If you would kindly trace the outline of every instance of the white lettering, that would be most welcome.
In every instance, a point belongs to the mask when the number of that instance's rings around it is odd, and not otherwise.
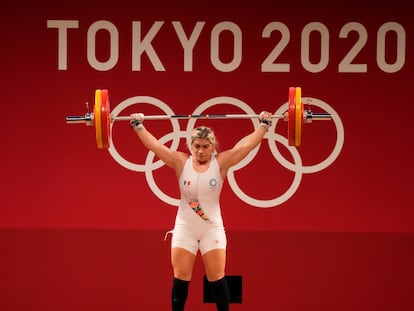
[[[406,34],[404,28],[400,24],[393,22],[389,22],[382,25],[379,29],[377,35],[377,55],[376,57],[379,68],[385,72],[390,73],[394,73],[400,70],[404,66],[405,62],[406,40]],[[388,63],[386,60],[386,37],[389,32],[393,32],[397,37],[396,54],[396,58],[394,63]]]
[[[271,38],[271,33],[275,30],[279,31],[281,36],[280,40],[266,58],[263,62],[261,66],[263,72],[290,72],[290,64],[286,63],[277,63],[276,60],[287,46],[288,46],[290,38],[290,33],[288,28],[285,24],[278,22],[273,22],[266,25],[262,33],[263,38]]]
[[[154,49],[151,42],[157,34],[160,29],[164,23],[163,21],[159,21],[155,22],[145,37],[141,41],[141,21],[134,21],[132,25],[132,71],[141,71],[141,56],[145,51],[156,71],[165,71],[165,69]]]
[[[106,21],[96,21],[89,27],[87,35],[87,58],[90,65],[95,69],[101,71],[107,71],[111,69],[116,65],[118,61],[119,49],[119,36],[118,31],[116,27],[113,23]],[[108,60],[104,62],[99,61],[96,57],[96,33],[101,30],[106,30],[110,35],[110,55]]]
[[[306,25],[302,31],[301,42],[301,61],[304,68],[308,71],[314,73],[320,72],[324,70],[328,66],[329,60],[329,32],[326,26],[321,23],[317,22],[313,22]],[[310,36],[312,32],[317,32],[321,35],[320,58],[319,63],[312,63],[310,60]]]
[[[197,22],[195,27],[189,38],[187,38],[180,22],[174,21],[173,26],[184,50],[184,71],[191,72],[193,68],[193,50],[196,43],[204,26],[205,22]]]
[[[354,22],[350,22],[352,23],[348,23],[341,28],[339,36],[341,38],[347,38],[350,32],[356,32],[358,36],[357,40],[349,51],[343,59],[339,64],[338,69],[339,72],[367,72],[367,64],[357,64],[353,62],[356,57],[364,47],[368,39],[368,34],[366,28],[362,24]]]
[[[297,42],[299,35],[291,33],[288,26],[281,22],[273,21],[265,25],[261,34],[261,40],[268,39],[276,32],[276,40],[271,51],[264,55],[257,52],[261,48],[254,46],[243,46],[242,37],[242,31],[238,25],[232,22],[224,21],[212,26],[210,33],[205,35],[206,21],[197,21],[192,29],[185,31],[183,24],[179,21],[172,21],[170,25],[175,31],[175,36],[169,38],[161,37],[171,46],[177,46],[183,50],[183,72],[192,72],[195,63],[194,58],[198,55],[205,57],[205,50],[195,55],[195,47],[201,39],[204,43],[210,34],[210,45],[210,63],[219,72],[229,72],[237,70],[242,62],[242,53],[246,51],[253,57],[264,57],[258,70],[262,72],[290,73],[292,63],[296,63],[295,59],[285,63],[280,59],[282,54],[290,51],[293,44]],[[373,46],[369,40],[375,40],[375,36],[370,36],[364,25],[356,22],[350,22],[343,25],[337,33],[332,34],[325,24],[318,22],[310,22],[304,26],[300,35],[300,45],[295,49],[300,49],[300,60],[304,71],[314,73],[322,72],[330,66],[337,66],[339,73],[367,73],[369,62],[363,59],[367,48]],[[86,54],[88,62],[91,68],[101,71],[108,71],[113,69],[118,63],[120,55],[120,34],[116,25],[106,20],[99,20],[91,24],[87,31]],[[406,32],[401,24],[394,22],[386,22],[379,26],[376,36],[376,58],[374,62],[379,69],[387,73],[396,73],[404,68],[407,53]],[[141,21],[132,21],[131,52],[131,71],[141,71],[144,54],[155,71],[167,71],[154,47],[153,42],[164,25],[165,21],[154,21],[145,34],[143,30]],[[47,29],[57,29],[57,70],[68,70],[68,63],[70,63],[69,46],[77,48],[83,46],[83,42],[69,42],[69,29],[79,29],[79,20],[47,20]],[[339,41],[347,40],[351,42],[343,55],[335,53],[337,64],[332,64],[330,57],[331,48]],[[109,54],[98,53],[102,45],[100,33],[102,31],[109,36]],[[176,51],[168,51],[165,55],[171,59],[172,55],[176,58]],[[248,42],[254,42],[250,36]],[[174,44],[178,40],[181,46]],[[331,43],[332,39],[337,41]]]
[[[58,29],[58,70],[67,70],[67,60],[68,42],[67,33],[68,29],[75,29],[79,28],[79,21],[75,20],[47,20],[47,28],[54,28]]]
[[[238,68],[241,63],[242,59],[242,35],[241,30],[238,25],[230,22],[221,22],[214,27],[211,34],[211,53],[210,57],[213,65],[217,70],[224,72],[228,72],[233,71]],[[230,62],[226,63],[222,62],[219,56],[220,47],[219,46],[219,40],[220,34],[224,31],[230,31],[233,35],[233,58]]]

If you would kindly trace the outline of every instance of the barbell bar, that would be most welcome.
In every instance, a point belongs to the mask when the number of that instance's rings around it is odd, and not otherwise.
[[[97,147],[100,149],[105,149],[110,147],[111,128],[110,125],[115,121],[128,121],[132,120],[132,116],[111,116],[110,109],[109,93],[107,89],[96,89],[95,94],[93,112],[86,112],[84,116],[66,116],[66,123],[71,124],[83,123],[89,126],[95,126],[95,132]],[[304,123],[310,123],[314,120],[332,120],[331,114],[327,113],[314,113],[311,109],[305,110],[301,98],[301,87],[289,87],[289,94],[288,109],[284,114],[272,115],[271,118],[284,119],[288,124],[288,145],[299,147],[301,143],[302,130]],[[145,120],[159,120],[182,119],[189,119],[193,118],[200,119],[252,119],[260,117],[256,114],[193,114],[187,115],[181,114],[179,115],[145,115]]]

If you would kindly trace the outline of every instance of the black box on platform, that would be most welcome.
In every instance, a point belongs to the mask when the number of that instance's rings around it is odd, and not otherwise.
[[[230,295],[230,303],[242,303],[242,276],[232,275],[227,275],[226,278],[229,287]],[[215,302],[210,289],[209,286],[208,281],[206,276],[204,276],[203,279],[203,302],[206,303],[213,303]]]

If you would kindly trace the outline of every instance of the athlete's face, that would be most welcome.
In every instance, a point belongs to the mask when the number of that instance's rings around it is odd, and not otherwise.
[[[203,163],[207,162],[211,157],[212,151],[213,153],[213,146],[209,140],[207,139],[202,138],[200,139],[195,139],[192,144],[191,147],[193,156],[195,157],[198,162]]]

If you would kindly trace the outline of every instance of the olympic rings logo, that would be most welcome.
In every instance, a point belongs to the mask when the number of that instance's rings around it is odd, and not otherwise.
[[[338,114],[330,105],[316,98],[302,97],[303,102],[311,101],[313,106],[319,107],[331,115],[336,128],[337,134],[336,143],[332,151],[326,159],[317,164],[308,166],[304,166],[300,155],[296,147],[289,146],[287,138],[275,132],[276,125],[279,119],[275,119],[272,126],[264,137],[268,140],[269,147],[275,159],[285,168],[295,174],[291,186],[281,195],[272,199],[266,200],[262,200],[256,199],[246,194],[239,186],[235,178],[234,172],[244,167],[250,163],[256,155],[259,149],[259,145],[245,158],[235,166],[229,169],[227,179],[232,191],[237,195],[239,199],[252,206],[262,208],[268,208],[280,205],[292,197],[298,188],[303,175],[318,172],[328,167],[334,162],[341,152],[344,142],[344,129],[343,124]],[[128,161],[119,154],[111,138],[109,152],[116,162],[128,169],[133,171],[145,173],[146,180],[152,191],[158,198],[164,202],[173,206],[179,206],[180,199],[171,197],[165,194],[158,186],[154,179],[153,171],[158,169],[165,164],[160,160],[153,162],[155,154],[149,150],[144,164],[137,164]],[[158,140],[163,144],[172,141],[170,148],[177,151],[179,141],[182,137],[187,140],[187,145],[190,146],[189,138],[196,121],[196,119],[189,119],[186,130],[181,130],[177,119],[171,119],[173,131],[163,136]],[[135,96],[125,100],[115,107],[112,111],[113,118],[126,108],[132,105],[143,103],[153,105],[163,110],[167,116],[175,114],[168,105],[156,98],[148,96]],[[247,114],[255,114],[252,108],[244,102],[236,98],[230,97],[222,96],[209,99],[196,108],[196,110],[191,114],[196,115],[202,114],[205,110],[213,106],[221,104],[226,104],[233,105],[241,109]],[[294,162],[288,161],[280,152],[277,147],[276,142],[282,143],[291,154]],[[288,109],[288,104],[286,101],[274,114],[282,114]],[[258,126],[260,122],[256,119],[250,119],[254,127]]]

